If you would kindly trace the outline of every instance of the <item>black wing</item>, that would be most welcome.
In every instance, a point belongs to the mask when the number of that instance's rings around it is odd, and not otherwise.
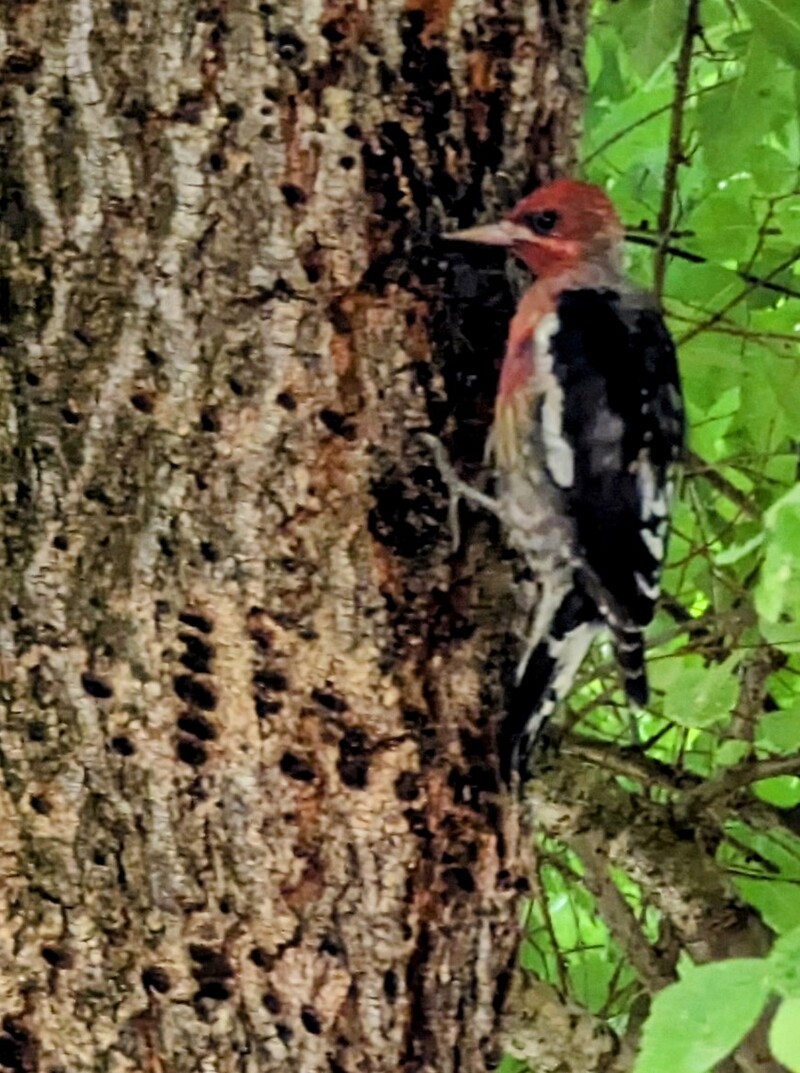
[[[679,376],[673,342],[660,315],[644,295],[623,296],[612,290],[579,289],[563,292],[557,308],[558,326],[551,339],[552,371],[560,389],[561,434],[571,450],[573,462],[571,480],[566,488],[561,471],[561,483],[566,508],[575,521],[579,549],[587,568],[587,586],[610,621],[641,625],[649,623],[657,595],[666,534],[670,471],[683,446],[684,423]]]

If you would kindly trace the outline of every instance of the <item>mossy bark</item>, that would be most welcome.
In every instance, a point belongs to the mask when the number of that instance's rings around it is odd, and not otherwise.
[[[477,520],[460,552],[451,553],[445,490],[416,430],[433,428],[465,463],[479,459],[511,297],[500,262],[482,271],[437,249],[436,236],[448,219],[463,224],[503,204],[535,179],[570,167],[581,100],[584,0],[327,0],[317,3],[241,0],[12,0],[2,15],[4,239],[0,473],[3,513],[0,766],[0,1066],[21,1071],[430,1071],[476,1071],[491,1067],[517,938],[516,897],[524,885],[514,808],[496,784],[493,736],[513,647],[505,570],[489,522]]]

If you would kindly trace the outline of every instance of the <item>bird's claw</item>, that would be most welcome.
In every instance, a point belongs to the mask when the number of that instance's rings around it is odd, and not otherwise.
[[[460,548],[461,538],[458,511],[459,504],[462,499],[488,511],[502,520],[502,514],[499,503],[495,499],[464,481],[459,477],[443,444],[437,437],[427,433],[420,433],[420,439],[431,451],[437,468],[448,490],[450,499],[448,513],[448,521],[452,535],[454,552]]]
[[[466,498],[465,491],[468,487],[458,476],[443,444],[437,437],[427,433],[420,433],[420,439],[430,450],[433,456],[436,467],[449,492],[448,516],[448,525],[450,529],[453,554],[459,550],[461,543],[461,536],[458,510],[461,499]]]

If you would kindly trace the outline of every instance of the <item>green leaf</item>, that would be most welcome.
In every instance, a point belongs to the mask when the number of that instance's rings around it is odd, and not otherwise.
[[[504,1055],[496,1073],[528,1073],[529,1067],[525,1061],[509,1055]]]
[[[800,8],[795,0],[741,0],[742,6],[752,20],[754,28],[775,51],[784,56],[790,63],[800,65]]]
[[[800,608],[800,562],[796,551],[800,545],[800,484],[781,497],[764,516],[767,534],[766,553],[755,593],[755,602],[759,615],[768,622],[776,622],[785,617],[796,618]]]
[[[698,99],[697,109],[700,140],[704,160],[713,176],[728,176],[741,164],[742,156],[753,141],[753,125],[742,120],[756,114],[763,102],[761,96],[769,82],[769,69],[774,66],[774,57],[758,34],[750,33],[747,39],[740,60],[738,76],[722,80]]]
[[[761,716],[758,722],[756,734],[756,743],[763,747],[771,747],[777,751],[791,753],[796,751],[800,752],[800,701],[791,708],[767,713]]]
[[[800,803],[800,777],[787,775],[773,777],[756,782],[753,786],[753,792],[757,798],[778,808],[793,809]]]
[[[771,1024],[769,1034],[769,1043],[773,1056],[792,1073],[800,1073],[800,997],[783,1000]]]
[[[685,240],[687,248],[719,262],[727,260],[744,260],[752,250],[753,236],[757,231],[757,223],[752,209],[753,183],[749,177],[741,177],[720,182],[717,190],[705,197],[689,216],[687,223],[697,234]],[[728,149],[726,175],[731,172],[730,149]]]
[[[755,181],[762,191],[770,194],[783,192],[791,188],[796,177],[796,163],[785,153],[770,145],[761,144],[750,156],[748,165]]]
[[[800,839],[789,831],[782,827],[775,827],[768,830],[756,830],[737,820],[726,824],[726,831],[730,832],[742,846],[746,846],[770,865],[770,874],[777,874],[800,881]]]
[[[760,959],[732,959],[689,969],[684,978],[657,994],[643,1031],[641,1051],[634,1067],[634,1073],[710,1073],[714,1066],[732,1051],[758,1020],[769,993],[769,979],[764,961]]]
[[[760,547],[764,540],[764,534],[760,533],[741,544],[733,544],[716,554],[715,559],[716,563],[721,566],[734,564],[749,555],[755,550]]]
[[[737,698],[738,688],[736,669],[739,657],[734,655],[723,663],[705,666],[700,657],[692,656],[665,661],[666,667],[653,675],[654,684],[666,690],[663,709],[665,717],[681,726],[699,728],[708,727],[725,719],[729,714]]]
[[[784,933],[800,925],[800,900],[796,883],[772,879],[753,879],[741,877],[733,877],[734,886],[744,900],[756,908],[767,925],[778,934]]]
[[[776,939],[769,956],[768,961],[772,986],[787,998],[800,998],[800,926]]]
[[[656,68],[668,61],[679,42],[685,23],[685,11],[682,4],[665,2],[661,0],[626,0],[625,5],[614,5],[608,13],[607,19],[615,28],[627,50],[629,61],[641,77],[645,78],[651,75]]]

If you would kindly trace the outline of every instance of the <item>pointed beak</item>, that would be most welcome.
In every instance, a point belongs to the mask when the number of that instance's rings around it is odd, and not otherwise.
[[[508,247],[519,241],[530,241],[533,237],[527,229],[507,220],[503,220],[496,223],[478,226],[442,236],[445,240],[469,242],[497,246]]]

